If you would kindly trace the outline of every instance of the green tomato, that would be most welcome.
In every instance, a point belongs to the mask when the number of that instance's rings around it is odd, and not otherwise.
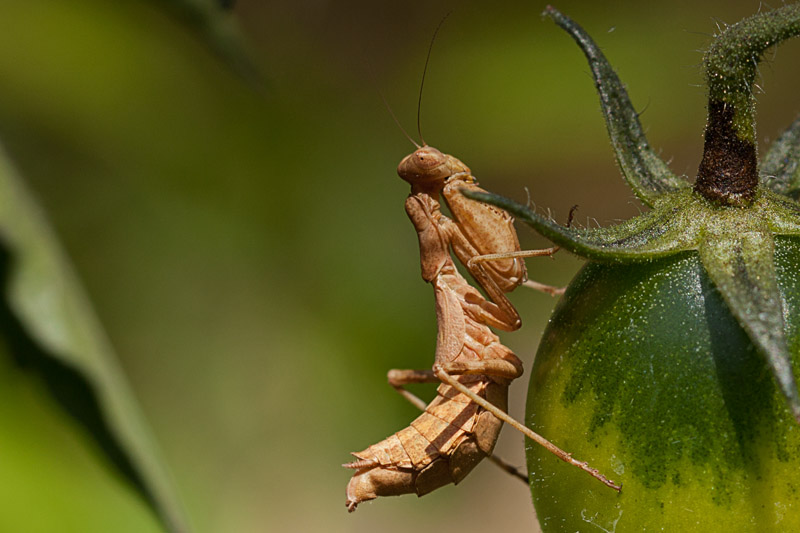
[[[550,6],[544,11],[579,44],[590,65],[619,167],[635,194],[650,210],[633,219],[605,228],[565,228],[529,208],[490,194],[467,194],[505,209],[562,248],[591,260],[569,287],[548,326],[533,366],[526,425],[624,487],[620,494],[529,442],[528,464],[534,501],[543,530],[549,531],[800,531],[800,342],[800,279],[800,119],[795,120],[758,161],[756,148],[754,83],[757,63],[769,47],[800,34],[800,2],[750,17],[720,32],[704,56],[709,98],[704,152],[694,184],[671,172],[648,142],[624,87],[602,52],[579,25]]]
[[[562,462],[539,445],[528,443],[527,456],[534,502],[543,531],[609,531],[800,531],[800,427],[790,414],[764,360],[729,311],[694,253],[647,263],[623,265],[588,263],[573,281],[547,327],[532,370],[527,409],[527,426],[623,485],[619,495],[577,469]],[[787,334],[795,368],[800,367],[800,280],[796,266],[800,263],[800,241],[776,238],[776,271],[789,325]]]

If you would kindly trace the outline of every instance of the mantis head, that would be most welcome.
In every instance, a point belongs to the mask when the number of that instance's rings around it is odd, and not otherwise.
[[[398,166],[397,172],[401,178],[411,184],[413,188],[420,187],[425,189],[430,188],[442,189],[446,179],[456,174],[471,173],[470,169],[463,163],[455,157],[443,153],[437,149],[429,146],[423,146],[404,158]]]

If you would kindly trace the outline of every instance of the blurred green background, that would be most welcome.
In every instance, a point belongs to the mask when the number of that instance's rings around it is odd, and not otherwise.
[[[606,224],[635,215],[640,208],[618,174],[585,60],[570,38],[540,16],[544,2],[408,1],[403,3],[239,0],[234,10],[266,83],[258,91],[219,59],[203,38],[157,1],[0,1],[0,139],[46,211],[85,285],[164,452],[197,531],[204,533],[282,531],[533,531],[537,527],[526,488],[487,463],[477,468],[458,488],[447,487],[421,499],[409,496],[365,504],[352,516],[344,508],[344,488],[351,473],[339,466],[357,451],[405,426],[417,413],[384,382],[387,369],[430,367],[436,335],[432,293],[420,279],[416,236],[402,209],[409,187],[394,174],[397,162],[412,149],[380,101],[381,91],[406,129],[415,131],[417,92],[428,43],[439,20],[453,10],[433,49],[422,108],[423,133],[429,143],[464,160],[486,188],[524,201],[527,187],[534,202],[563,221],[571,205],[578,204],[577,222]],[[651,140],[676,172],[693,176],[701,154],[705,109],[700,53],[718,26],[758,11],[760,1],[596,2],[566,0],[555,5],[592,33],[626,84]],[[0,449],[21,466],[0,481],[0,532],[25,523],[33,531],[104,531],[100,525],[119,520],[133,531],[158,530],[140,501],[84,449],[86,440],[51,421],[31,391],[27,439],[39,443],[36,451],[8,441]],[[759,139],[774,138],[800,111],[797,73],[798,43],[788,43],[761,65]],[[512,296],[526,324],[520,332],[502,336],[529,367],[554,300],[522,288]],[[551,284],[566,284],[581,263],[563,253],[554,260],[529,260],[530,277]],[[502,456],[522,465],[522,438],[506,428],[497,447]],[[511,413],[521,419],[527,375],[512,386]],[[65,465],[80,469],[82,476],[62,485],[51,478]],[[546,244],[525,228],[519,229],[524,248]]]

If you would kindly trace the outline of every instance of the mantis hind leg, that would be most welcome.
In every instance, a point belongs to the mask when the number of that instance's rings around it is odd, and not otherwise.
[[[542,446],[562,460],[583,470],[609,487],[619,492],[621,487],[601,474],[598,470],[589,466],[587,462],[578,461],[569,454],[513,418],[504,411],[485,399],[476,394],[460,382],[445,370],[447,365],[434,364],[433,371],[437,378],[465,395],[487,411],[491,412],[497,418],[513,427],[538,444]],[[485,375],[492,375],[489,370]]]
[[[442,381],[431,370],[393,369],[388,372],[387,377],[388,382],[396,391],[413,405],[422,411],[426,410],[427,404],[420,398],[404,388],[406,384],[419,383],[438,383]],[[503,470],[527,484],[528,480],[527,476],[514,466],[493,454],[487,458]]]
[[[525,280],[522,285],[544,293],[548,294],[553,297],[563,295],[566,290],[566,287],[558,287],[545,284],[536,281],[530,280]]]
[[[435,383],[440,381],[434,374],[432,370],[393,369],[387,373],[387,379],[390,385],[402,396],[413,405],[424,412],[428,404],[405,388],[405,385],[417,383]]]

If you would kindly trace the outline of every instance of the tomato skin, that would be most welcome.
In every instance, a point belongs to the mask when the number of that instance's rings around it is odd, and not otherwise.
[[[800,426],[792,419],[765,363],[736,322],[703,269],[696,253],[691,252],[652,262],[621,265],[589,262],[573,281],[550,319],[534,363],[529,391],[526,420],[529,427],[624,486],[619,495],[581,471],[562,462],[541,447],[527,442],[527,453],[533,499],[543,531],[638,531],[770,532],[800,531]],[[775,261],[795,373],[800,376],[800,241],[777,237]]]

